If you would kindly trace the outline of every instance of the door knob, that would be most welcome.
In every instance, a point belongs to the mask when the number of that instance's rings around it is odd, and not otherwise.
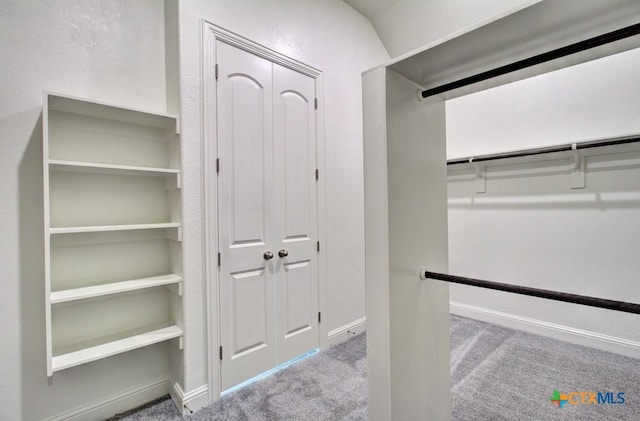
[[[263,255],[263,256],[265,260],[269,260],[273,258],[274,256],[272,252],[270,251],[266,251]]]
[[[283,249],[278,252],[279,257],[283,258],[288,256],[288,251],[284,249]]]

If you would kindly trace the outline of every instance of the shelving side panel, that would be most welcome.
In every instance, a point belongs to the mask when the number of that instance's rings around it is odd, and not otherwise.
[[[169,219],[172,221],[182,221],[182,210],[181,189],[172,189],[167,192],[167,196],[169,211]]]
[[[181,149],[180,136],[170,132],[165,133],[166,146],[168,155],[169,163],[169,168],[182,168],[181,157]]]
[[[170,241],[168,245],[172,272],[182,278],[183,274],[182,263],[183,263],[182,252],[182,242]],[[172,317],[178,327],[183,328],[183,322],[182,324],[183,316],[182,297],[174,294],[174,295],[170,297],[170,309]]]
[[[52,343],[51,320],[51,304],[50,300],[51,284],[51,277],[50,270],[51,266],[50,245],[50,217],[49,172],[49,106],[48,102],[49,98],[46,94],[43,97],[42,123],[43,125],[43,194],[44,246],[44,281],[45,303],[45,339],[47,376],[51,377],[53,372],[52,365]]]
[[[182,379],[184,374],[183,359],[183,354],[180,347],[173,346],[169,346],[170,364],[170,370],[174,379]],[[170,241],[169,246],[171,261],[171,267],[174,273],[183,277],[183,267],[182,242],[174,241]],[[183,302],[183,297],[175,294],[170,294],[170,312],[176,326],[184,331],[183,314],[184,309]],[[180,205],[179,201],[176,205]]]
[[[73,114],[57,111],[51,111],[49,120],[50,136],[50,159],[147,167],[170,168],[171,161],[170,156],[171,144],[166,141],[167,135],[163,129],[136,124],[114,121],[102,118]]]
[[[183,261],[182,254],[182,243],[177,241],[169,241],[168,245],[169,247],[170,265],[172,272],[181,277],[183,276],[183,270],[182,265]]]
[[[70,303],[59,304],[52,307],[52,334],[54,356],[110,341],[114,338],[121,338],[129,335],[130,331],[141,330],[148,330],[152,326],[165,326],[174,324],[169,310],[169,291],[165,289],[153,289],[147,291],[86,300]]]
[[[171,222],[169,200],[164,177],[142,177],[93,173],[82,173],[58,171],[51,171],[50,176],[50,219],[51,227],[145,224]]]

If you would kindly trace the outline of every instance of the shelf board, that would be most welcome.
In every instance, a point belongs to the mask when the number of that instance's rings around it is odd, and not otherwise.
[[[175,169],[133,166],[93,163],[76,161],[54,160],[49,160],[49,168],[53,171],[70,171],[94,173],[119,174],[132,175],[145,175],[154,176],[172,174],[179,174],[181,170]]]
[[[169,326],[102,344],[59,355],[52,357],[52,370],[55,372],[115,355],[179,337],[183,335],[183,331],[176,326]]]
[[[50,234],[61,234],[78,233],[101,232],[135,230],[152,229],[175,228],[180,228],[182,223],[170,222],[168,223],[138,224],[124,225],[85,226],[67,227],[54,227],[50,228]]]
[[[51,293],[51,304],[56,304],[73,301],[138,290],[174,284],[181,282],[183,278],[174,274],[158,276],[124,281],[92,286],[71,289],[58,291]]]
[[[168,114],[152,112],[133,108],[123,107],[111,104],[65,95],[47,92],[48,108],[52,110],[93,117],[102,118],[109,120],[118,121],[172,130],[179,134],[179,122],[176,116]]]

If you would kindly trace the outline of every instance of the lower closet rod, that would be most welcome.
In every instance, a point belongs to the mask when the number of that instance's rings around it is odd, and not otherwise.
[[[501,283],[471,278],[428,271],[425,269],[420,269],[420,279],[429,279],[442,281],[508,292],[518,294],[583,305],[629,313],[640,314],[640,304],[630,303],[593,297],[579,295],[561,292],[515,285]]]

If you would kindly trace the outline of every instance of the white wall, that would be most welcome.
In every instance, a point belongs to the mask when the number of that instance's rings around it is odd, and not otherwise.
[[[640,62],[640,49],[636,49],[485,91],[448,101],[447,105],[448,121],[447,155],[449,159],[525,148],[545,146],[636,133],[640,131],[640,121],[637,109],[640,99],[637,93],[640,86],[640,73],[634,71]]]
[[[57,373],[51,386],[47,384],[45,358],[43,232],[42,139],[41,105],[43,89],[164,112],[165,105],[164,19],[162,3],[154,0],[97,2],[81,1],[16,1],[3,1],[0,16],[0,113],[0,170],[2,234],[0,238],[0,306],[3,316],[0,322],[0,337],[3,343],[0,353],[0,420],[30,420],[41,419],[127,391],[136,386],[168,378],[168,358],[166,345],[156,346]]]
[[[444,37],[449,37],[466,28],[479,25],[498,15],[504,15],[512,13],[523,7],[536,3],[541,0],[400,0],[389,1],[387,6],[377,5],[371,9],[370,19],[391,57],[397,57]],[[360,0],[348,0],[354,5],[369,8]]]
[[[569,159],[524,164],[511,161],[510,165],[492,165],[487,170],[486,193],[475,193],[473,178],[469,170],[449,170],[449,224],[451,273],[605,298],[640,303],[640,284],[636,281],[640,268],[640,223],[640,152],[623,152],[624,148],[606,150],[610,155],[587,157],[586,189],[569,189]],[[452,100],[447,103],[448,158],[453,158],[639,133],[640,75],[636,70],[640,64],[640,48],[534,78]],[[490,311],[486,313],[473,311],[467,313],[573,341],[640,356],[640,332],[637,328],[637,316],[457,286],[451,289],[451,301]],[[491,311],[501,312],[517,318],[492,317]],[[517,317],[527,318],[529,323],[518,323]],[[546,323],[568,327],[564,329]]]
[[[178,111],[177,53],[173,49],[165,56],[165,46],[177,45],[177,28],[181,26],[179,83],[183,133],[184,271],[185,280],[184,309],[185,344],[183,389],[188,392],[206,384],[207,372],[203,268],[201,130],[201,21],[203,17],[325,71],[324,78],[327,203],[327,245],[330,311],[324,320],[332,329],[364,317],[364,283],[362,145],[360,72],[389,58],[369,22],[341,1],[191,1],[178,4],[176,0],[156,1],[65,2],[59,1],[23,2],[18,0],[4,3],[0,21],[0,50],[3,58],[0,68],[0,128],[4,134],[0,153],[3,197],[0,206],[4,232],[0,240],[0,304],[4,312],[0,332],[4,341],[0,379],[0,419],[40,419],[87,408],[92,405],[128,392],[141,385],[150,386],[146,392],[121,402],[135,405],[166,389],[170,365],[166,343],[56,373],[52,387],[47,384],[45,365],[43,273],[42,133],[41,110],[43,89],[157,111]]]
[[[323,321],[331,331],[365,316],[364,289],[362,114],[360,72],[387,60],[388,56],[370,24],[365,18],[339,0],[311,0],[294,2],[282,0],[253,0],[240,2],[196,0],[181,3],[181,90],[183,159],[190,164],[185,168],[183,193],[186,197],[184,213],[186,246],[185,273],[190,279],[185,292],[188,303],[184,323],[190,333],[186,339],[185,391],[206,384],[206,361],[204,337],[196,332],[204,332],[204,289],[202,279],[203,258],[201,249],[203,216],[200,198],[201,184],[202,123],[200,62],[201,58],[201,18],[319,69],[324,72],[324,129],[326,165],[320,177],[325,177],[327,242],[323,247],[323,253],[327,253],[327,263],[329,314],[324,314]]]

